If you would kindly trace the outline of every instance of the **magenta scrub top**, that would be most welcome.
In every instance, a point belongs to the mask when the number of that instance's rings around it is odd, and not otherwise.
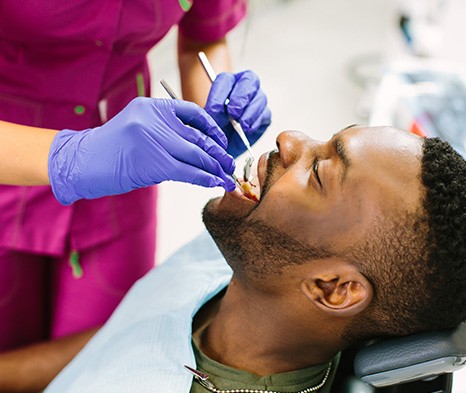
[[[114,116],[133,98],[139,95],[150,95],[149,73],[146,58],[147,52],[164,37],[173,25],[177,24],[186,36],[194,40],[209,41],[220,39],[245,16],[247,0],[29,0],[20,3],[16,0],[0,0],[0,119],[20,124],[46,128],[81,130],[97,126]],[[122,195],[91,200],[81,200],[68,207],[60,205],[53,196],[50,187],[32,187],[0,186],[0,247],[54,255],[61,254],[70,246],[79,249],[89,247],[144,225],[155,225],[155,188],[151,187]]]

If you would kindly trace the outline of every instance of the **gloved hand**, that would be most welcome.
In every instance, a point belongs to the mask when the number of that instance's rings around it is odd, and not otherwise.
[[[236,74],[226,73],[218,74],[210,90],[205,109],[223,130],[228,138],[228,145],[227,152],[235,157],[243,153],[246,149],[238,134],[234,130],[230,122],[228,115],[240,123],[251,145],[253,145],[263,134],[271,122],[271,112],[267,105],[267,99],[264,93],[260,87],[260,82],[258,77],[253,71],[245,71]],[[228,97],[229,101],[228,105],[224,105]]]
[[[208,114],[200,107],[190,102],[168,99],[156,99],[139,97],[130,102],[120,113],[100,127],[79,132],[68,130],[60,131],[53,140],[49,156],[48,171],[53,192],[60,203],[68,205],[81,198],[91,199],[109,195],[121,194],[137,188],[144,187],[168,180],[186,182],[207,187],[221,186],[230,192],[236,187],[230,175],[234,172],[235,164],[233,158],[226,153],[227,140],[222,131]]]

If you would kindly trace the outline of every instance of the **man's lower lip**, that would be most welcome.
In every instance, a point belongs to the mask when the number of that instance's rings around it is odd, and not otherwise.
[[[242,190],[238,187],[236,187],[233,191],[229,193],[232,197],[236,198],[256,204],[258,202],[255,202],[246,196],[244,194]]]

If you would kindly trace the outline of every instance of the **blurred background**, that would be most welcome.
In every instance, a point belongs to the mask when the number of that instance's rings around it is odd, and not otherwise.
[[[257,156],[275,147],[275,137],[282,131],[292,129],[304,132],[316,139],[326,140],[342,128],[353,123],[368,124],[375,111],[374,104],[380,86],[381,78],[392,62],[399,59],[432,59],[466,69],[466,52],[461,42],[466,32],[462,16],[466,15],[466,1],[461,0],[250,0],[248,17],[229,36],[234,70],[252,69],[259,75],[272,112],[272,124],[268,132],[253,148]],[[179,247],[192,239],[202,231],[201,211],[208,199],[223,194],[221,189],[204,189],[190,185],[167,182],[159,186],[158,231],[157,262],[161,263]],[[149,54],[152,61],[152,96],[168,97],[158,82],[163,78],[180,94],[176,57],[176,34],[174,30]],[[466,369],[456,373],[453,392],[466,393]],[[237,167],[242,168],[243,156],[237,160]],[[380,115],[376,122],[389,123]]]

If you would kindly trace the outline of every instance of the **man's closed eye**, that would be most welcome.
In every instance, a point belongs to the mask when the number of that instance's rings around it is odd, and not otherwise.
[[[319,163],[320,163],[318,158],[316,157],[313,164],[313,171],[317,181],[322,188],[322,183],[320,179],[318,171],[319,167]]]

